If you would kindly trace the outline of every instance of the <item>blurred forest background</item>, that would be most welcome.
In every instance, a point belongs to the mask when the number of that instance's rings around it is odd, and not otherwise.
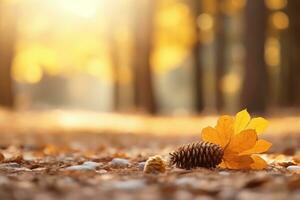
[[[163,114],[175,114],[184,115],[188,114],[226,112],[231,113],[244,108],[256,113],[274,110],[300,110],[300,14],[300,0],[294,0],[80,0],[0,0],[0,105],[19,110],[40,110],[58,108],[91,110],[95,111],[112,112]]]

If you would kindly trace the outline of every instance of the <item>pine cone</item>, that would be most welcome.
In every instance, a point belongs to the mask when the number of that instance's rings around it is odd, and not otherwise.
[[[157,155],[149,158],[148,159],[145,164],[144,169],[144,173],[155,173],[153,174],[158,173],[164,173],[166,170],[166,165],[165,161],[160,157],[162,156]]]
[[[200,167],[210,168],[214,168],[219,164],[220,164],[224,153],[222,148],[219,145],[208,142],[196,142],[198,143],[193,143],[181,146],[177,150],[172,153],[170,153],[171,159],[170,157],[170,162],[173,166],[174,164],[179,168],[190,169]]]

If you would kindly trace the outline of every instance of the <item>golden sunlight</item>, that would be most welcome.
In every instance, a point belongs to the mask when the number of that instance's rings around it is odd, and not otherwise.
[[[278,11],[274,13],[270,16],[271,24],[277,29],[282,30],[288,28],[289,24],[289,19],[287,15],[283,12],[282,11]]]
[[[279,10],[284,8],[284,6],[285,8],[288,2],[287,0],[265,0],[266,5],[269,9],[274,10]]]
[[[155,19],[155,26],[156,30],[155,32],[154,51],[151,57],[151,63],[155,72],[160,74],[169,71],[169,70],[180,66],[180,65],[189,55],[192,47],[196,39],[196,35],[195,30],[193,27],[193,17],[187,5],[176,1],[176,3],[169,3],[171,2],[163,3],[163,2],[158,4],[158,10]],[[180,26],[180,29],[177,28]]]
[[[103,6],[109,11],[109,6],[106,1],[90,0],[69,0],[45,1],[41,2],[30,0],[20,6],[20,19],[17,30],[16,48],[16,53],[14,57],[12,69],[12,76],[15,81],[33,84],[42,80],[43,76],[56,76],[58,75],[69,76],[75,73],[82,73],[111,82],[112,81],[111,62],[111,58],[109,54],[109,45],[107,41],[107,24],[104,18],[97,16]],[[79,16],[83,20],[78,20]]]
[[[58,0],[57,3],[57,4],[67,12],[77,15],[81,17],[90,18],[95,16],[97,12],[97,8],[99,5],[100,0]]]
[[[275,199],[296,199],[300,194],[300,22],[299,12],[300,0],[0,0],[0,200],[58,199],[91,200],[100,198],[113,200],[124,199],[136,200],[163,199]]]
[[[265,60],[268,66],[273,67],[270,69],[277,69],[276,66],[280,65],[280,43],[278,38],[272,37],[268,37],[265,44]]]

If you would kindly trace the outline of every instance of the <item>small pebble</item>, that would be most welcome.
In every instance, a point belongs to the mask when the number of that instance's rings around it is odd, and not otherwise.
[[[77,171],[84,170],[95,170],[96,168],[96,167],[100,166],[100,164],[95,162],[90,161],[86,161],[88,162],[85,162],[81,165],[77,165],[71,166],[66,168],[66,170],[79,170]]]
[[[230,173],[225,171],[220,171],[219,174],[223,176],[227,176],[231,174]]]
[[[292,165],[290,166],[289,167],[288,165],[287,170],[292,171],[296,172],[294,171],[299,172],[300,172],[300,166]]]
[[[110,163],[112,167],[120,168],[124,168],[129,166],[130,164],[130,163],[127,159],[119,158],[114,158]]]
[[[93,167],[95,168],[101,165],[103,163],[99,163],[91,161],[87,161],[82,164],[83,165]]]
[[[74,165],[76,166],[71,166],[66,168],[66,170],[72,170],[76,171],[79,170],[77,171],[86,170],[94,170],[94,168],[88,166],[82,165]]]
[[[143,170],[146,162],[141,162],[138,164],[138,168],[141,170]]]

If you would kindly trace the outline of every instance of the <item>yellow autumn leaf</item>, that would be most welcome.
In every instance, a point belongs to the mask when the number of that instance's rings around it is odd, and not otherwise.
[[[232,155],[228,157],[227,158],[224,162],[226,167],[232,169],[250,169],[251,163],[252,165],[254,161],[253,160],[250,156],[242,156]]]
[[[251,163],[250,165],[251,169],[259,170],[264,169],[268,166],[267,165],[266,161],[259,156],[257,155],[252,155],[251,157],[253,161],[252,165]]]
[[[255,145],[257,137],[256,132],[253,130],[245,130],[239,133],[240,134],[234,135],[234,136],[231,140],[229,145],[228,145],[227,149],[233,152],[235,152],[239,153],[247,150],[251,148]]]
[[[238,155],[247,155],[254,154],[263,153],[269,150],[269,149],[272,145],[273,144],[265,140],[261,139],[259,139],[254,146],[254,147],[245,151],[244,151]]]
[[[224,169],[227,168],[228,168],[224,160],[222,160],[222,162],[218,165],[219,167]]]
[[[217,122],[216,129],[224,131],[225,130],[231,130],[233,129],[233,125],[234,121],[233,117],[232,117],[228,115],[224,115],[220,117]]]
[[[246,109],[245,109],[241,111],[236,114],[234,124],[234,133],[237,134],[239,133],[246,128],[249,122],[251,117],[250,116]]]
[[[226,115],[224,115],[219,118],[219,119],[216,126],[216,130],[220,133],[224,146],[228,144],[230,140],[234,133],[233,130],[233,124],[234,122],[233,117]]]
[[[220,145],[223,149],[224,153],[221,164],[218,166],[222,168],[237,169],[263,169],[267,167],[267,163],[261,158],[257,155],[253,155],[265,152],[270,148],[272,144],[267,141],[262,139],[258,139],[257,134],[263,132],[266,128],[268,123],[265,119],[260,117],[251,119],[249,114],[246,109],[236,114],[235,118],[230,116],[226,115],[220,117],[215,128],[211,127],[208,127],[202,130],[202,140],[214,143]]]
[[[268,121],[265,119],[261,117],[257,117],[259,118],[254,118],[252,119],[247,127],[247,129],[254,129],[257,133],[258,134],[262,133],[266,129],[268,125]]]
[[[219,136],[219,134],[217,130],[211,127],[207,127],[203,129],[202,132],[201,136],[203,141],[211,142],[212,143],[217,144],[223,147],[223,143]]]

